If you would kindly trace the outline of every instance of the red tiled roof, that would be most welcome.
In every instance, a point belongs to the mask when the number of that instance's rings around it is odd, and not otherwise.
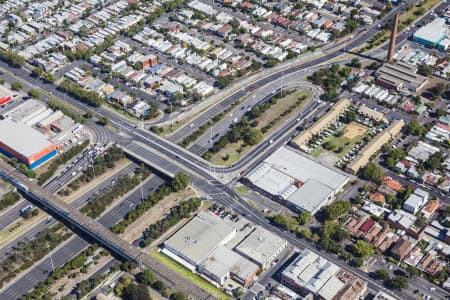
[[[369,231],[368,230],[375,224],[375,221],[371,219],[368,219],[359,229],[360,231],[365,233]]]

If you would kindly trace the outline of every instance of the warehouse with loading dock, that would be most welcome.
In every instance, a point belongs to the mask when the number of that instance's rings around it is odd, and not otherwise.
[[[31,170],[37,167],[55,156],[57,152],[54,144],[48,141],[46,136],[22,122],[15,122],[10,119],[5,119],[0,121],[0,152],[9,157],[15,157],[20,161],[28,165]]]

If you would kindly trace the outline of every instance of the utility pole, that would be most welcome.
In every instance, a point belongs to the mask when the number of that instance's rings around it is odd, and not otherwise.
[[[48,243],[47,242],[47,247],[49,251],[49,256],[51,264],[52,270],[53,273],[55,270],[54,265],[51,254],[50,248]]]
[[[209,140],[211,145],[209,146],[212,146],[212,141],[213,143],[212,136],[212,127],[210,127],[210,140]],[[211,162],[212,175],[215,176],[215,168],[213,163]]]

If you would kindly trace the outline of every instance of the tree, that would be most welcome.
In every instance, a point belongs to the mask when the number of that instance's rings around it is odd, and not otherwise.
[[[353,58],[350,63],[349,65],[352,67],[356,68],[360,68],[361,67],[361,63],[359,59],[357,58]]]
[[[422,125],[417,119],[418,118],[413,118],[409,123],[407,127],[405,127],[405,132],[408,134],[419,136],[421,136],[425,133],[425,129]]]
[[[186,299],[186,295],[183,293],[179,291],[172,293],[169,298],[171,300],[184,300]]]
[[[440,167],[441,163],[443,159],[442,153],[439,151],[433,154],[426,160],[424,165],[426,169],[430,170],[434,170]]]
[[[233,289],[232,293],[234,298],[239,299],[244,295],[244,293],[242,289],[243,288],[238,287],[234,289]]]
[[[44,72],[42,68],[38,67],[34,67],[32,70],[32,76],[36,78],[40,78]]]
[[[155,282],[155,278],[154,274],[151,270],[147,269],[137,275],[137,281],[145,285],[150,286]]]
[[[132,300],[151,300],[151,298],[148,290],[146,286],[142,284],[136,284],[133,283],[126,285],[122,291],[122,297],[123,299]]]
[[[384,269],[379,269],[371,274],[372,277],[376,279],[379,279],[384,281],[389,279],[390,277],[390,275],[388,271]]]
[[[29,96],[34,98],[39,99],[40,97],[40,92],[38,90],[34,89],[30,89],[27,93]]]
[[[358,257],[365,258],[373,254],[374,252],[372,245],[362,240],[357,240],[355,244],[353,246],[353,250],[354,254],[358,256]]]
[[[402,276],[394,276],[393,278],[386,280],[385,285],[389,288],[396,289],[400,290],[408,287],[408,279]]]
[[[432,71],[432,67],[426,64],[421,64],[419,65],[418,66],[417,73],[424,76],[430,76],[433,70]]]
[[[189,184],[189,177],[187,174],[181,173],[177,173],[171,183],[173,189],[176,191],[180,191],[186,188]]]
[[[311,214],[310,213],[305,211],[305,212],[300,213],[297,217],[297,219],[300,225],[303,225],[311,222],[312,218]]]
[[[374,163],[371,162],[365,166],[362,172],[362,176],[364,179],[372,181],[377,183],[380,182],[384,175],[383,171],[382,170],[379,166]]]
[[[219,88],[224,88],[228,86],[231,82],[231,76],[222,76],[224,77],[220,77],[217,81],[217,84]]]
[[[19,82],[12,82],[11,85],[11,89],[17,91],[18,91],[22,88],[22,84]]]
[[[319,217],[320,217],[325,220],[334,220],[345,213],[346,213],[350,210],[352,206],[350,202],[348,201],[337,201],[331,205],[325,206],[320,210]]]
[[[105,116],[101,116],[100,118],[99,116],[98,122],[100,125],[105,126],[109,123],[109,118]]]
[[[85,117],[89,119],[94,117],[95,113],[95,112],[91,110],[87,110],[85,115],[87,116]]]

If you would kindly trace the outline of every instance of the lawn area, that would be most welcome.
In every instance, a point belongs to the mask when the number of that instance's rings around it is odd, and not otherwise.
[[[232,299],[230,296],[211,284],[206,281],[196,274],[193,273],[189,270],[180,264],[176,262],[167,256],[161,253],[154,250],[151,250],[149,254],[160,262],[181,275],[186,278],[190,280],[197,285],[219,299],[227,300]]]
[[[307,90],[298,90],[284,97],[259,116],[256,120],[258,124],[255,129],[260,130],[265,127],[270,127],[266,132],[262,131],[264,137],[271,134],[276,127],[291,118],[296,114],[311,101],[311,93]],[[211,157],[210,161],[215,164],[220,165],[231,165],[238,161],[241,157],[243,155],[253,148],[252,146],[245,146],[243,141],[229,144]],[[300,97],[306,97],[304,101],[300,105],[295,106]],[[286,112],[289,110],[290,108],[290,112]]]
[[[342,127],[342,135],[332,135],[327,138],[323,144],[314,151],[312,155],[315,157],[319,156],[323,151],[327,150],[331,152],[339,157],[341,157],[348,151],[367,134],[368,128],[359,124],[355,123],[351,123]]]
[[[236,186],[235,189],[238,193],[243,194],[244,194],[244,195],[249,193],[249,189],[245,186],[243,185],[239,185],[241,186]]]

